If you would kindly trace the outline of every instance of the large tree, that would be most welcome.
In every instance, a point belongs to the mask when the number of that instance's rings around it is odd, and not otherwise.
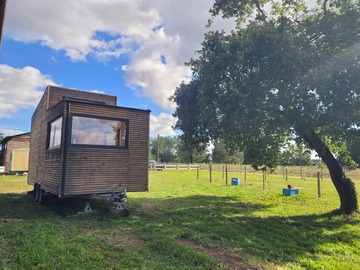
[[[190,145],[205,145],[211,140],[222,138],[229,149],[243,149],[252,153],[252,163],[273,168],[286,141],[295,138],[299,143],[304,142],[315,151],[328,167],[331,178],[340,197],[340,211],[346,213],[351,213],[359,209],[354,183],[345,174],[333,150],[345,142],[349,133],[356,131],[360,126],[359,56],[360,52],[359,0],[329,0],[319,1],[310,8],[301,0],[272,1],[266,0],[216,0],[211,12],[212,16],[220,15],[225,18],[237,17],[237,29],[229,34],[216,31],[207,33],[197,58],[190,60],[189,64],[193,71],[193,80],[189,83],[182,83],[176,90],[173,99],[178,105],[174,115],[179,118],[175,127],[183,131],[182,137]]]

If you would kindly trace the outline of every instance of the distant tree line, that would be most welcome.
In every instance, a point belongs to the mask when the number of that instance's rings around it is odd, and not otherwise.
[[[150,160],[158,160],[165,163],[207,163],[211,162],[215,163],[234,164],[250,164],[249,161],[252,158],[250,149],[243,151],[227,149],[225,143],[221,140],[217,140],[213,142],[213,147],[201,150],[187,146],[185,142],[182,141],[180,136],[156,136],[150,138],[149,155]],[[294,144],[286,147],[278,157],[279,164],[290,166],[309,166],[313,164],[311,157],[311,151],[303,145]]]

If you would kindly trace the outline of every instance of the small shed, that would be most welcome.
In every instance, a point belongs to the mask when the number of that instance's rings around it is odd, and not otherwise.
[[[120,186],[125,187],[127,191],[148,191],[148,156],[150,111],[133,108],[117,107],[117,97],[109,95],[86,91],[82,91],[54,86],[48,86],[41,99],[32,117],[31,126],[31,139],[28,183],[40,189],[42,193],[49,193],[61,197],[83,195],[104,194],[116,192]]]
[[[5,173],[19,173],[28,171],[29,156],[30,142],[30,138],[31,136],[29,131],[28,133],[24,133],[6,137],[1,141],[0,166],[4,166],[5,170]]]

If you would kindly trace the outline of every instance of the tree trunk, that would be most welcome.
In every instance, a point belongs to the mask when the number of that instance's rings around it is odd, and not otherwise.
[[[358,205],[357,196],[354,183],[351,179],[347,178],[342,167],[326,145],[314,131],[307,132],[299,132],[304,140],[308,143],[310,147],[316,151],[319,156],[327,166],[330,174],[331,179],[339,195],[340,199],[340,212],[347,214],[350,214],[358,210]]]

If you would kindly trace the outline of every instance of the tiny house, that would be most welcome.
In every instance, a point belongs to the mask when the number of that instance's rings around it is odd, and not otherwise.
[[[0,162],[0,166],[4,166],[4,173],[22,173],[28,171],[29,155],[30,141],[30,132],[5,137],[1,142]]]
[[[107,194],[116,192],[120,186],[125,187],[127,191],[148,191],[148,156],[150,111],[132,108],[117,107],[117,97],[93,92],[75,90],[53,86],[48,86],[41,99],[32,117],[31,126],[31,138],[28,183],[34,186],[35,193],[56,195],[60,198],[65,197],[84,195]]]

